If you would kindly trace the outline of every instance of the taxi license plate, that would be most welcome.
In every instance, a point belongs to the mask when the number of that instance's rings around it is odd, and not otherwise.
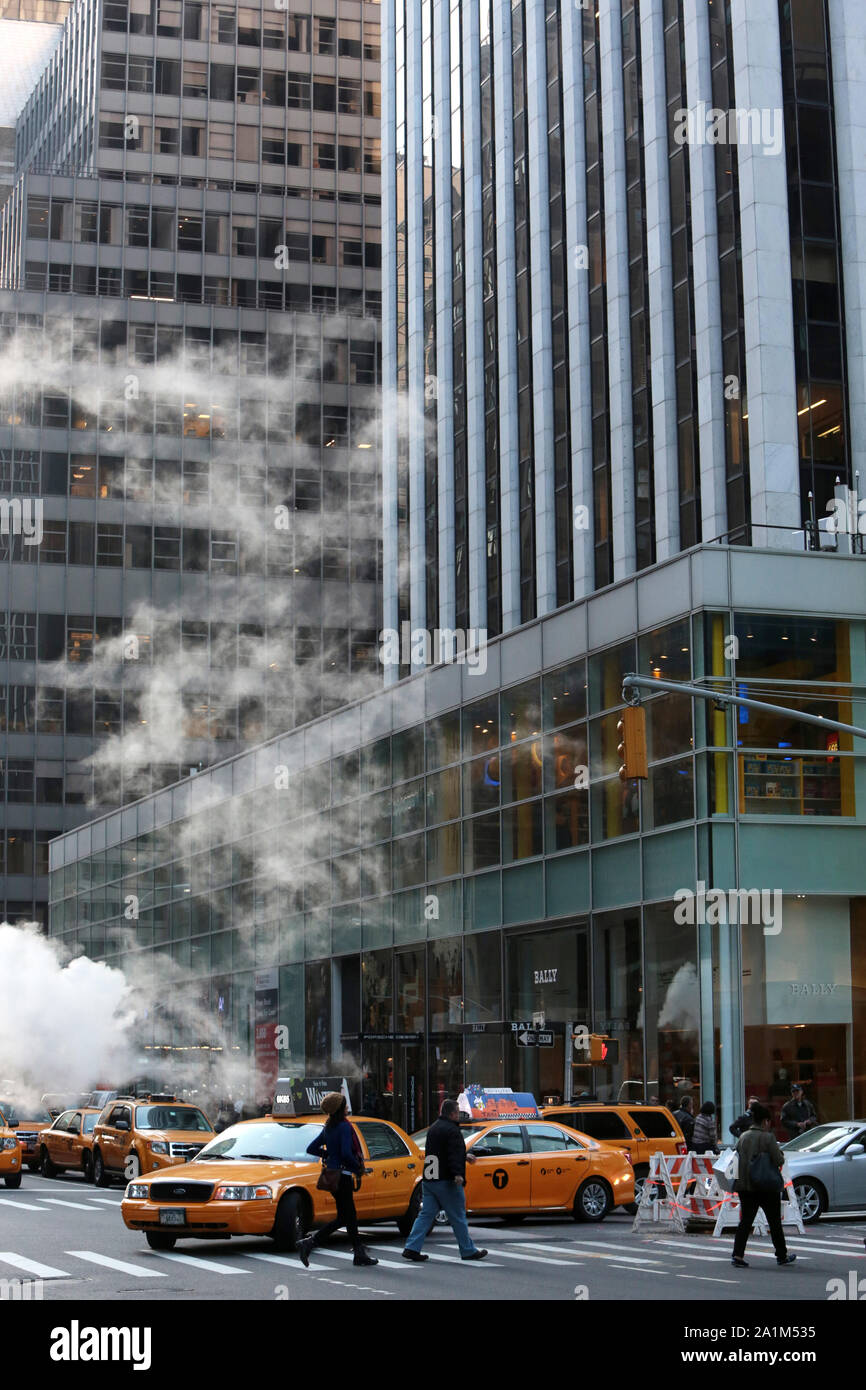
[[[181,1226],[186,1224],[186,1210],[181,1208],[172,1208],[170,1209],[161,1209],[159,1213],[159,1221],[160,1225]]]

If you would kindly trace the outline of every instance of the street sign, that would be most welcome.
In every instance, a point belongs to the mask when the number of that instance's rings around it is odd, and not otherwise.
[[[533,1047],[537,1045],[539,1035],[533,1031],[525,1031],[517,1034],[517,1042],[519,1046],[528,1047]]]
[[[543,1025],[532,1020],[523,1020],[521,1021],[511,1021],[509,1025],[510,1029],[513,1033],[535,1032],[539,1030]]]
[[[548,1031],[539,1031],[536,1036],[538,1047],[553,1047],[554,1043],[554,1036],[552,1032]]]

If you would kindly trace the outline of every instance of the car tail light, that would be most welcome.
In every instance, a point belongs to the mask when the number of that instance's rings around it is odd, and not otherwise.
[[[685,1155],[688,1153],[688,1149],[687,1145],[683,1142],[676,1145],[677,1153],[681,1155]]]

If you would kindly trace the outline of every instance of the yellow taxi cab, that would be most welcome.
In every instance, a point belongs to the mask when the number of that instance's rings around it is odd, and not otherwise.
[[[292,1251],[303,1234],[335,1217],[334,1198],[316,1187],[322,1163],[307,1153],[307,1147],[320,1133],[325,1116],[271,1116],[237,1123],[216,1136],[188,1165],[129,1183],[120,1209],[127,1228],[143,1232],[152,1249],[171,1250],[178,1238],[221,1239],[243,1235],[271,1237],[277,1249]],[[394,1220],[401,1234],[407,1237],[420,1207],[421,1153],[408,1135],[389,1121],[347,1115],[360,1142],[366,1167],[361,1186],[354,1198],[360,1224]]]
[[[21,1146],[15,1130],[8,1126],[4,1115],[0,1111],[0,1174],[3,1178],[7,1188],[14,1189],[21,1187],[22,1175],[22,1155]]]
[[[153,1095],[145,1097],[120,1097],[107,1104],[99,1116],[93,1132],[92,1147],[93,1182],[99,1187],[107,1187],[113,1179],[122,1177],[129,1181],[157,1169],[172,1168],[193,1158],[216,1134],[209,1119],[198,1106],[179,1101],[172,1095]]]
[[[39,1168],[39,1137],[41,1132],[51,1124],[53,1118],[41,1105],[25,1104],[18,1105],[13,1101],[0,1097],[0,1111],[5,1116],[7,1127],[15,1130],[20,1144],[23,1164],[33,1173]]]
[[[577,1100],[568,1105],[542,1107],[541,1114],[545,1117],[587,1134],[604,1146],[628,1153],[634,1170],[635,1204],[639,1202],[652,1155],[659,1152],[669,1155],[685,1154],[689,1151],[682,1132],[670,1109],[660,1104],[587,1102]]]
[[[634,1177],[628,1154],[600,1144],[586,1134],[544,1119],[470,1121],[459,1125],[467,1150],[465,1198],[469,1213],[497,1215],[510,1222],[536,1214],[565,1212],[578,1221],[599,1222],[613,1209],[634,1202]],[[412,1136],[423,1149],[427,1130]]]
[[[53,1178],[60,1172],[70,1169],[82,1172],[86,1181],[92,1181],[92,1147],[94,1130],[100,1111],[92,1106],[62,1111],[49,1127],[40,1133],[40,1170],[43,1177]]]

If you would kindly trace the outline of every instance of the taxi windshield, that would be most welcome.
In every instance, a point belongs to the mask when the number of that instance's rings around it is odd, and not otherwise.
[[[23,1107],[23,1112],[10,1102],[0,1099],[0,1111],[5,1117],[8,1125],[12,1127],[29,1123],[43,1123],[48,1125],[52,1124],[52,1116],[40,1105]]]
[[[210,1132],[212,1127],[203,1113],[195,1107],[185,1106],[181,1107],[160,1104],[154,1105],[139,1106],[136,1111],[136,1127],[143,1130],[200,1131]]]
[[[5,1120],[6,1125],[10,1127],[16,1126],[19,1122],[18,1116],[14,1106],[9,1102],[4,1100],[0,1100],[0,1112]]]
[[[275,1122],[264,1122],[260,1124],[247,1124],[232,1126],[201,1150],[193,1161],[200,1162],[216,1159],[239,1160],[267,1160],[316,1162],[314,1158],[306,1153],[307,1147],[323,1128],[318,1122],[291,1125]]]

